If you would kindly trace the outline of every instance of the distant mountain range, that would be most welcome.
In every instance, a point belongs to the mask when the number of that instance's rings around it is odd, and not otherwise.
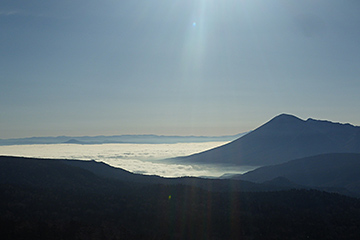
[[[118,143],[150,144],[182,143],[201,142],[232,141],[246,134],[247,133],[239,133],[241,134],[222,136],[175,136],[153,135],[125,135],[103,136],[86,136],[72,137],[68,136],[48,137],[35,137],[27,138],[5,139],[0,139],[0,145],[14,145],[37,144],[60,144],[64,143],[69,144],[95,144]]]
[[[180,157],[170,160],[176,162],[186,162],[210,164],[223,164],[257,166],[262,166],[282,163],[290,160],[322,154],[329,153],[360,153],[360,127],[347,124],[335,123],[328,121],[315,120],[310,118],[305,121],[294,116],[286,114],[281,114],[253,131],[225,145],[200,153],[184,157]]]

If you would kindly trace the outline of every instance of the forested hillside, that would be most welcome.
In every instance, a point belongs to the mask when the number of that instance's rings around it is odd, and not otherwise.
[[[37,172],[31,180],[24,169],[16,175],[20,180],[15,182],[16,166],[7,165],[6,171],[1,171],[0,196],[0,233],[3,239],[202,239],[356,239],[360,233],[360,200],[340,195],[312,190],[298,190],[251,192],[227,189],[220,191],[205,190],[192,185],[159,183],[155,184],[136,183],[100,177],[84,169],[67,165],[55,160],[43,171],[48,162],[40,159],[40,165],[27,166],[28,171]],[[21,181],[23,175],[27,177],[26,181]]]

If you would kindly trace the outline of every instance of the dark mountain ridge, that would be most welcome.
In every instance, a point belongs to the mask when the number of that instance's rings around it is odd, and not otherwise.
[[[185,185],[212,191],[262,191],[292,189],[290,187],[279,186],[266,184],[266,185],[240,180],[232,179],[211,179],[191,177],[170,178],[166,178],[155,176],[136,174],[127,171],[123,169],[110,166],[102,162],[75,160],[49,159],[43,159],[5,156],[0,156],[0,184],[13,184],[46,188],[50,187],[55,188],[61,187],[64,188],[86,188],[90,187],[96,189],[112,188],[113,186],[122,185],[123,183],[140,186],[145,185],[159,184],[166,185]]]
[[[314,188],[323,187],[321,188],[336,189],[343,188],[350,192],[354,193],[360,196],[360,154],[350,153],[330,153],[293,160],[282,164],[261,167],[252,171],[246,173],[242,175],[235,176],[232,178],[245,180],[253,182],[262,183],[270,181],[274,184],[273,179],[280,178],[285,178],[293,183]]]
[[[306,121],[291,115],[285,114],[281,114],[244,136],[237,139],[230,143],[210,150],[189,156],[172,159],[172,161],[179,161],[199,163],[231,164],[236,165],[260,166],[276,164],[299,158],[311,156],[320,154],[337,152],[340,153],[360,153],[360,127],[347,124],[335,123],[328,121],[315,120],[310,118]]]
[[[13,184],[45,188],[82,189],[91,189],[91,191],[102,191],[106,189],[118,188],[124,185],[138,186],[161,185],[175,186],[180,185],[189,186],[210,191],[222,192],[237,191],[247,192],[274,191],[294,189],[316,189],[324,191],[333,192],[351,196],[360,196],[360,184],[358,184],[358,178],[352,175],[342,177],[348,182],[339,181],[335,184],[310,184],[305,181],[297,181],[302,176],[306,177],[310,175],[303,171],[299,171],[295,179],[282,174],[263,174],[260,167],[260,178],[256,177],[257,170],[255,170],[243,175],[235,175],[224,179],[189,177],[167,178],[151,175],[145,175],[132,173],[120,168],[116,168],[101,162],[76,160],[46,159],[0,156],[0,184]],[[329,171],[327,168],[323,169],[319,164],[310,164],[302,169],[314,168],[310,174],[315,172],[322,176]],[[349,168],[356,172],[360,161],[360,154],[358,155],[359,161],[351,167],[352,162],[348,163],[342,168],[335,164],[333,169],[340,169]],[[332,172],[328,173],[330,179],[336,173]],[[345,175],[351,171],[343,172]]]
[[[219,180],[187,178],[171,179],[156,178],[160,182],[150,181],[152,177],[133,174],[120,169],[117,174],[115,169],[104,164],[92,161],[50,160],[2,156],[0,160],[0,234],[3,239],[62,239],[105,239],[172,239],[176,240],[187,239],[311,239],[357,239],[360,233],[360,200],[340,195],[311,190],[290,190],[287,186],[281,191],[269,191],[270,187],[260,184],[247,185],[254,191],[236,186],[246,186],[249,182],[234,180]],[[266,186],[260,191],[255,191],[257,186]],[[284,183],[284,178],[272,181]],[[291,181],[286,181],[286,185],[292,185]]]

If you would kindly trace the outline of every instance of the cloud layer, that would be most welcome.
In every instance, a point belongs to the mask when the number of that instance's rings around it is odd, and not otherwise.
[[[29,145],[0,146],[0,155],[7,155],[46,158],[68,159],[91,160],[101,161],[113,166],[121,168],[136,173],[151,175],[157,175],[167,177],[194,176],[206,176],[217,177],[227,173],[236,173],[243,172],[247,169],[221,166],[178,164],[172,164],[164,163],[161,159],[169,158],[188,155],[210,149],[224,144],[227,142],[206,142],[204,143],[190,143],[168,144],[104,144],[88,145],[66,144]]]

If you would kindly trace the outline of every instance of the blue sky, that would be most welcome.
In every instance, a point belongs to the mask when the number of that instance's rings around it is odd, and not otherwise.
[[[35,136],[144,134],[148,133],[170,135],[223,135],[234,134],[254,129],[276,115],[284,112],[296,115],[305,119],[310,117],[360,125],[359,105],[360,101],[360,2],[355,0],[334,1],[327,0],[156,0],[52,1],[2,0],[0,4],[0,138],[11,138]]]

